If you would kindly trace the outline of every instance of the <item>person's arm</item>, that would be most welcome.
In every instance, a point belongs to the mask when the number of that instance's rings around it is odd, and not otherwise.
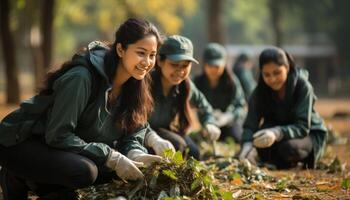
[[[256,105],[258,100],[256,96],[256,89],[249,100],[248,107],[248,113],[243,126],[244,132],[243,130],[242,139],[242,143],[249,142],[251,142],[253,139],[253,134],[259,129],[259,125],[261,118]]]
[[[76,127],[80,116],[86,106],[91,93],[91,76],[89,71],[82,67],[75,67],[56,80],[53,86],[54,92],[54,102],[51,110],[48,114],[47,124],[45,137],[47,145],[60,149],[62,149],[83,155],[98,163],[103,164],[111,152],[111,148],[107,145],[103,143],[87,143],[74,133]]]
[[[314,101],[314,94],[313,89],[311,85],[308,81],[304,80],[299,80],[300,82],[300,87],[295,88],[299,91],[296,91],[297,97],[294,113],[295,115],[294,119],[294,123],[288,125],[280,126],[279,126],[283,135],[283,139],[302,138],[308,135],[310,130],[311,124],[311,117],[313,109]]]
[[[118,145],[119,149],[119,151],[125,155],[131,150],[136,149],[145,153],[148,153],[147,149],[145,147],[145,139],[146,133],[149,128],[149,124],[148,123],[140,127],[132,133],[127,133],[129,134],[124,135],[120,141],[120,145]]]
[[[190,83],[190,104],[197,108],[197,112],[199,120],[202,126],[203,126],[207,124],[216,124],[215,120],[212,114],[213,110],[211,105],[209,103],[205,97],[198,89],[191,80]]]

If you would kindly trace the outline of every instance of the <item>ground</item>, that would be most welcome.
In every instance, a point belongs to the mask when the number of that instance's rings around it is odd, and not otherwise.
[[[350,178],[350,168],[348,165],[350,162],[350,141],[346,144],[329,145],[327,149],[326,155],[323,162],[328,165],[335,157],[339,157],[341,172],[327,173],[330,169],[322,170],[305,170],[298,168],[286,171],[274,171],[263,169],[261,170],[276,180],[265,182],[255,183],[248,185],[244,184],[239,180],[234,178],[230,180],[219,178],[224,176],[218,172],[216,182],[225,190],[233,192],[237,199],[350,199],[350,191],[343,189],[342,184],[348,178]],[[327,124],[332,126],[332,128],[342,136],[350,139],[350,99],[319,99],[316,105],[316,110],[324,117]],[[15,109],[18,106],[7,106],[0,103],[0,120],[8,113]],[[4,102],[4,98],[0,94],[0,102]],[[0,200],[2,200],[2,196],[0,193]],[[350,179],[348,184],[350,188]]]

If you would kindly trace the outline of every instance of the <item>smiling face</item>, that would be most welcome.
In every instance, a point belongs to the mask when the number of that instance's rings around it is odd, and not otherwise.
[[[162,74],[162,79],[165,84],[173,86],[179,84],[188,77],[191,70],[192,62],[187,60],[177,61],[177,62],[169,60],[170,59],[166,59],[162,61],[159,61],[159,66],[161,70]]]
[[[134,78],[138,80],[143,79],[148,72],[154,67],[156,60],[157,47],[158,43],[156,38],[154,35],[150,35],[143,38],[132,44],[129,44],[126,49],[122,48],[121,44],[117,44],[117,51],[118,55],[121,59],[122,66],[129,75]]]
[[[287,66],[283,65],[280,66],[275,63],[271,62],[270,63],[264,64],[262,67],[262,76],[264,81],[271,89],[275,91],[279,91],[282,89],[286,82],[289,70]]]

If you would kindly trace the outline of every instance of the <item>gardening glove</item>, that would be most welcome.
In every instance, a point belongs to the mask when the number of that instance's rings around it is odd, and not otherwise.
[[[232,124],[233,120],[234,120],[234,116],[233,114],[229,112],[224,112],[226,113],[223,113],[216,118],[217,122],[216,120],[218,126],[221,127],[222,127]]]
[[[165,150],[169,149],[173,152],[175,153],[175,148],[171,142],[160,137],[156,132],[152,131],[153,132],[148,133],[145,140],[146,146],[152,147],[156,154],[157,155],[163,156]]]
[[[263,129],[257,132],[253,135],[254,140],[253,141],[254,146],[260,148],[265,148],[269,147],[276,141],[280,141],[283,137],[283,135],[280,128],[278,127],[272,127],[274,128],[269,128]]]
[[[221,135],[221,131],[216,125],[212,124],[206,124],[204,129],[203,132],[203,136],[209,138],[209,139],[214,141],[219,139],[220,135]]]
[[[219,109],[214,109],[212,113],[212,115],[213,115],[215,119],[217,119],[224,113]]]
[[[245,142],[242,146],[239,156],[238,155],[239,160],[243,160],[246,159],[247,156],[253,148],[253,146],[252,142]]]
[[[252,164],[256,165],[258,159],[258,155],[256,150],[253,146],[252,142],[245,142],[242,146],[239,156],[238,155],[239,160],[244,161],[245,159],[249,161]]]
[[[131,160],[117,151],[112,151],[112,152],[107,159],[106,163],[105,165],[109,168],[115,170],[116,174],[122,179],[127,180],[132,180],[143,179],[144,177],[143,173],[137,168],[143,166],[143,162],[136,162]]]
[[[145,153],[140,150],[136,149],[135,149],[128,151],[127,157],[134,161],[141,162],[148,166],[155,162],[160,162],[162,159],[162,157],[157,155],[153,155]]]

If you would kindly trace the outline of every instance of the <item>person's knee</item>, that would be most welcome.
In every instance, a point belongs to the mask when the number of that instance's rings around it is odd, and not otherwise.
[[[73,189],[86,187],[91,185],[96,181],[98,174],[98,169],[96,165],[88,162],[83,162],[78,168],[78,169],[75,173],[68,177],[67,184],[69,188],[75,188]]]
[[[175,149],[181,151],[179,152],[184,152],[186,150],[187,146],[186,142],[182,138],[179,138],[175,139],[171,141],[175,148]]]
[[[292,162],[300,161],[304,159],[311,153],[306,150],[298,147],[287,141],[280,145],[279,144],[278,152],[280,156],[279,157],[283,158],[285,161]]]

